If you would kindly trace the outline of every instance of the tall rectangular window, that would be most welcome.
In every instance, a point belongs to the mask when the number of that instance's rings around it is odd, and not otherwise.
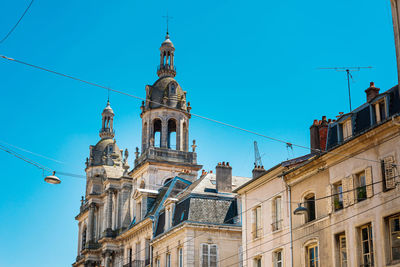
[[[183,249],[182,247],[178,249],[178,265],[179,267],[183,267]]]
[[[253,221],[253,225],[252,230],[253,238],[257,238],[261,237],[262,226],[261,219],[261,206],[257,206],[257,207],[253,209],[252,213]]]
[[[135,255],[135,260],[139,261],[140,259],[140,242],[138,242],[137,244],[136,242]]]
[[[372,228],[371,224],[368,224],[361,227],[360,228],[361,251],[361,262],[363,267],[369,267],[374,266],[373,244]]]
[[[337,182],[339,183],[334,184],[334,198],[333,196],[334,203],[334,207],[335,211],[343,209],[343,189],[342,182]]]
[[[254,267],[262,267],[262,258],[260,257],[258,257],[254,259]]]
[[[340,265],[338,266],[343,267],[347,267],[347,253],[346,238],[345,234],[340,234],[338,237],[339,256]]]
[[[216,244],[201,244],[201,267],[217,267],[217,261],[218,249]]]
[[[280,230],[282,226],[281,206],[281,205],[281,196],[277,197],[273,200],[273,217],[272,230],[275,231]]]
[[[160,263],[160,259],[158,257],[155,262],[155,266],[157,267],[161,267]]]
[[[348,139],[352,136],[352,123],[351,119],[349,119],[342,123],[343,142],[344,141]]]
[[[391,257],[392,262],[393,261],[399,261],[400,259],[400,217],[398,214],[397,216],[389,218],[390,236]]]
[[[305,197],[305,207],[306,207],[308,212],[307,213],[307,222],[308,222],[312,221],[316,219],[315,201],[315,196],[314,194],[310,194]]]
[[[365,171],[362,172],[356,175],[356,193],[357,201],[359,202],[365,200],[367,197],[367,191],[366,180]]]
[[[151,264],[150,263],[150,239],[145,239],[145,265]]]
[[[282,250],[278,250],[280,251],[275,251],[273,254],[273,267],[283,267]]]
[[[318,245],[317,244],[314,244],[307,246],[307,267],[318,267],[319,265],[318,249]]]
[[[166,265],[164,266],[168,267],[171,267],[171,255],[172,254],[168,253],[166,255]]]

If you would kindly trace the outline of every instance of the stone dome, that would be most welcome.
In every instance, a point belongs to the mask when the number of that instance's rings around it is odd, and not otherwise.
[[[181,109],[186,111],[186,98],[185,93],[181,87],[175,79],[172,77],[165,76],[167,77],[162,77],[157,80],[152,86],[148,86],[148,98],[151,102],[149,102],[149,108],[151,109],[161,107],[158,103],[169,106],[168,107]]]
[[[103,114],[110,114],[114,115],[113,109],[111,107],[109,101],[107,101],[107,104],[102,113]]]
[[[95,146],[91,146],[90,161],[91,165],[107,165],[111,166],[115,164],[117,162],[122,160],[122,157],[121,152],[114,139],[108,138],[107,139],[103,139],[98,142]]]
[[[174,46],[171,40],[170,39],[169,34],[167,34],[164,41],[163,42],[161,46],[161,48],[164,47],[169,47],[174,48]]]

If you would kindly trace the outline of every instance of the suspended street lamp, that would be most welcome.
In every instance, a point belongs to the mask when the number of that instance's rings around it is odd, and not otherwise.
[[[295,209],[293,213],[295,214],[293,215],[300,215],[307,214],[308,212],[307,208],[303,207],[301,203],[299,203],[297,208]]]
[[[50,184],[60,184],[61,182],[61,180],[56,176],[55,175],[55,171],[53,171],[53,174],[45,177],[44,179],[45,181],[46,182]]]

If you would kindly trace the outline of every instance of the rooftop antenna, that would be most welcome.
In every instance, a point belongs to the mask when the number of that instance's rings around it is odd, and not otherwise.
[[[353,77],[351,74],[351,72],[355,71],[359,71],[362,69],[370,69],[374,67],[370,66],[364,67],[359,66],[357,67],[331,67],[319,68],[317,69],[335,70],[341,72],[346,72],[347,79],[348,83],[349,104],[350,112],[352,111],[351,102],[350,83],[350,79],[353,79]]]
[[[263,166],[261,159],[260,153],[259,152],[258,145],[256,141],[254,141],[254,149],[255,159],[255,163],[254,161],[255,166]]]
[[[166,18],[167,33],[168,35],[169,33],[169,20],[173,18],[174,17],[172,17],[168,15],[168,11],[167,10],[167,15],[162,17],[165,18]]]

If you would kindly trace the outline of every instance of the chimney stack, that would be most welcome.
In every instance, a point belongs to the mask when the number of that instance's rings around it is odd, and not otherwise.
[[[252,171],[252,178],[255,179],[261,176],[266,173],[266,169],[265,171],[264,166],[259,166],[255,164],[254,169]]]
[[[319,120],[314,120],[313,124],[310,128],[310,137],[311,153],[316,153],[316,149],[323,151],[325,150],[326,146],[327,137],[328,125],[330,121],[327,120],[326,116],[322,116],[322,120],[318,121]]]
[[[365,91],[367,98],[367,102],[369,102],[373,99],[379,94],[380,88],[375,87],[374,82],[370,82],[370,87],[365,90]]]
[[[216,186],[217,192],[226,193],[231,193],[232,191],[232,167],[230,166],[228,161],[225,165],[225,162],[218,163],[216,167]]]

